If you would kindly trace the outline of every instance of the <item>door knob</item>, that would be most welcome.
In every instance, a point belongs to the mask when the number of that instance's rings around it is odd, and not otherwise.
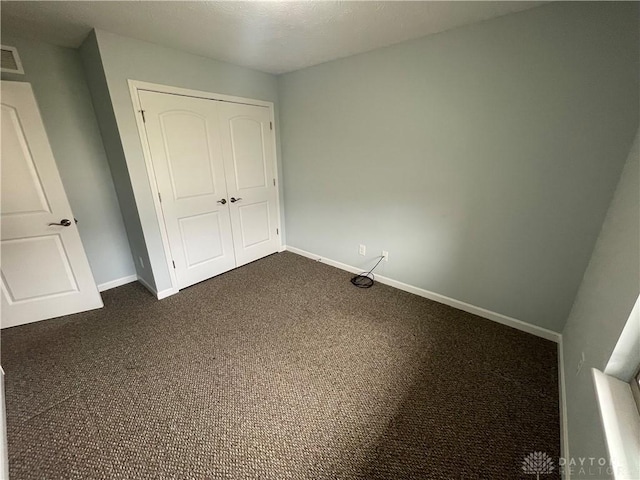
[[[234,203],[241,200],[243,199],[241,197],[235,198],[236,197],[231,197],[230,200],[231,203]]]
[[[62,226],[67,227],[71,225],[71,221],[67,219],[63,219],[59,222],[61,223],[50,223],[47,225],[52,226]]]
[[[225,205],[227,203],[226,199],[223,198],[223,199],[217,201],[217,203],[219,203],[223,205]]]

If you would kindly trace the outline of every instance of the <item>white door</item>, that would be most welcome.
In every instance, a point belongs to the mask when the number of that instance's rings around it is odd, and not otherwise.
[[[270,121],[270,110],[266,107],[224,102],[219,102],[222,144],[230,207],[236,263],[240,266],[278,251],[279,246],[278,215],[278,196],[275,178],[275,148]]]
[[[55,162],[30,83],[1,81],[1,118],[1,237],[0,260],[2,299],[2,328],[102,307],[102,301],[93,278]]]
[[[218,126],[217,102],[190,97],[145,91],[139,91],[139,98],[144,114],[147,137],[156,181],[161,198],[161,204],[171,255],[180,289],[204,280],[235,267],[235,263],[228,201]]]

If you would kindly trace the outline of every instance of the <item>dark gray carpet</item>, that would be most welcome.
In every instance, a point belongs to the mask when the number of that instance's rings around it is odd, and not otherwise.
[[[105,309],[3,330],[2,335],[2,364],[5,369],[11,479],[186,479],[497,479],[532,478],[521,470],[524,455],[541,450],[556,458],[560,455],[556,344],[422,298],[378,284],[366,291],[352,286],[347,273],[290,253],[282,252],[190,288],[159,302],[141,286],[133,283],[104,293]]]

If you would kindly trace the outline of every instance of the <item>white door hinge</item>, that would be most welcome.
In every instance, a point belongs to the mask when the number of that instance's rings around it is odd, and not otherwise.
[[[162,193],[158,192],[159,201],[162,202],[161,194]]]
[[[274,177],[273,181],[273,185],[276,186],[276,181]]]
[[[270,130],[273,130],[273,124],[274,123],[270,122]]]
[[[142,116],[143,122],[144,123],[146,123],[145,112],[146,111],[141,109],[140,112]]]
[[[176,268],[175,263],[175,261],[172,261],[173,266],[174,270]]]
[[[276,232],[278,236],[279,234],[279,230],[277,227]]]

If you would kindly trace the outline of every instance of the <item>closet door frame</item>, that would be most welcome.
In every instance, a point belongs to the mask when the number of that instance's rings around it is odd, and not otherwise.
[[[186,96],[232,103],[265,107],[269,108],[269,116],[272,128],[270,129],[273,145],[274,171],[273,173],[277,196],[277,223],[279,247],[280,252],[285,249],[282,241],[281,188],[279,177],[279,162],[275,129],[274,104],[271,102],[247,98],[189,89],[129,79],[128,82],[139,136],[143,152],[148,179],[152,194],[156,216],[160,230],[167,267],[171,278],[173,292],[178,293],[178,283],[176,273],[172,263],[172,256],[159,195],[159,191],[145,128],[143,114],[138,92],[145,91]]]

